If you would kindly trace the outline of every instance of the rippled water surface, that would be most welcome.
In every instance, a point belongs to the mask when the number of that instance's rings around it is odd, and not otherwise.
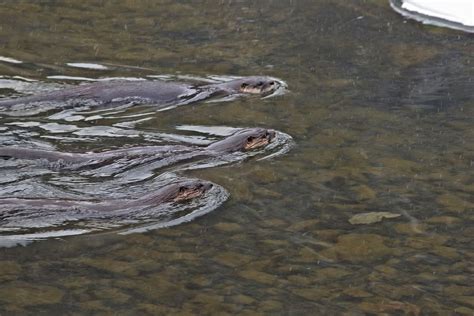
[[[87,199],[115,199],[146,194],[162,182],[179,177],[198,178],[217,184],[221,197],[214,210],[187,222],[159,230],[160,225],[128,231],[114,229],[84,233],[68,225],[42,236],[41,229],[0,247],[0,314],[214,314],[285,314],[296,315],[323,314],[369,315],[384,314],[438,315],[474,313],[473,265],[474,158],[473,43],[470,34],[406,21],[393,11],[387,0],[321,1],[105,1],[84,3],[75,1],[0,2],[0,97],[11,97],[48,91],[93,80],[120,78],[139,80],[219,81],[235,76],[266,75],[282,79],[288,86],[288,92],[270,98],[248,97],[212,100],[158,112],[147,106],[100,109],[87,107],[70,110],[44,109],[20,115],[0,114],[0,146],[12,145],[65,152],[96,152],[147,145],[205,146],[244,126],[276,129],[281,137],[274,147],[249,155],[233,155],[221,160],[202,160],[175,168],[121,167],[119,180],[114,181],[106,167],[101,175],[62,172],[40,163],[0,159],[0,197]]]

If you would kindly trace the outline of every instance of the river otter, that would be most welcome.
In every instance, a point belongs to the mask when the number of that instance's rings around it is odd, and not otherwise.
[[[16,223],[23,213],[27,214],[36,215],[35,210],[51,211],[53,215],[57,212],[59,218],[59,214],[69,214],[70,219],[78,220],[97,217],[103,218],[108,216],[108,213],[114,212],[115,216],[123,210],[127,210],[138,207],[140,208],[155,207],[167,203],[182,203],[200,197],[207,192],[213,187],[213,183],[207,181],[195,179],[191,180],[185,179],[165,186],[151,193],[135,199],[115,199],[95,201],[86,200],[44,199],[8,198],[1,198],[2,211],[0,215],[2,226],[7,227],[9,222]]]
[[[205,147],[184,146],[180,145],[170,146],[145,146],[94,153],[67,153],[43,150],[22,148],[10,146],[0,148],[0,157],[33,160],[41,159],[53,163],[60,163],[54,166],[62,168],[90,167],[123,158],[131,159],[139,157],[141,163],[159,159],[168,159],[166,165],[194,158],[205,156],[216,156],[232,152],[252,150],[266,146],[276,135],[275,131],[261,128],[247,128],[239,131],[219,141],[217,141]],[[151,157],[147,161],[145,157]]]
[[[0,110],[10,110],[21,109],[27,106],[53,105],[58,108],[69,108],[82,105],[99,106],[116,106],[128,104],[149,104],[162,108],[187,104],[209,98],[213,96],[223,96],[235,94],[258,94],[264,96],[274,92],[283,84],[274,78],[262,76],[253,76],[232,80],[227,82],[193,86],[188,84],[162,81],[119,81],[97,82],[50,92],[45,94],[22,97],[12,99],[0,100]]]

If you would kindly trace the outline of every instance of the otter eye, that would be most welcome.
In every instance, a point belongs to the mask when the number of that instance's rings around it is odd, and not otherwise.
[[[273,86],[275,83],[276,82],[273,81],[269,82],[269,85]]]
[[[242,83],[241,86],[242,90],[243,89],[249,86],[248,85],[247,83]]]
[[[179,190],[180,193],[182,193],[186,191],[186,188],[184,187],[180,187]]]
[[[255,138],[256,137],[251,136],[247,138],[247,142],[249,143],[253,141]]]

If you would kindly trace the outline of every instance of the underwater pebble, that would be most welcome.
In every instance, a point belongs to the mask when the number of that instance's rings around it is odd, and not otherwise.
[[[283,227],[288,225],[289,224],[285,221],[277,218],[273,218],[271,219],[267,219],[264,221],[259,222],[259,225],[263,227]]]
[[[295,232],[298,231],[303,231],[307,230],[313,226],[314,226],[321,222],[320,221],[316,219],[309,219],[311,220],[306,220],[295,223],[288,227],[287,230]]]
[[[343,290],[343,293],[349,296],[356,298],[364,298],[371,297],[374,295],[372,294],[359,288],[350,288]]]
[[[79,305],[81,310],[85,310],[94,311],[94,313],[97,313],[99,311],[101,311],[107,313],[111,313],[112,311],[112,309],[108,307],[105,306],[101,300],[89,300],[91,301],[79,302],[78,305]]]
[[[453,297],[454,300],[459,303],[467,305],[470,307],[474,307],[474,296],[460,296],[456,297]]]
[[[224,252],[219,254],[214,257],[214,260],[220,264],[231,267],[235,267],[246,264],[246,263],[250,262],[253,258],[253,257],[237,253],[229,252]]]
[[[296,295],[304,298],[311,301],[317,301],[317,302],[321,301],[321,299],[330,297],[332,294],[329,290],[324,287],[317,287],[313,288],[309,288],[295,289],[291,290],[292,293]]]
[[[453,225],[462,222],[462,220],[456,217],[448,216],[437,216],[429,218],[426,222],[429,223],[434,224],[438,224]]]
[[[382,313],[394,313],[400,311],[407,315],[413,315],[417,316],[421,313],[421,309],[417,306],[412,304],[396,301],[390,301],[384,298],[380,298],[380,302],[363,302],[358,305],[359,308],[365,312],[369,313],[373,313],[379,315]]]
[[[392,253],[392,249],[385,245],[386,238],[375,234],[349,234],[338,237],[337,243],[332,247],[319,252],[324,256],[335,259],[345,260],[358,263],[359,262],[368,262],[381,259],[383,257]]]
[[[466,307],[456,307],[454,310],[455,313],[461,315],[467,315],[471,316],[474,315],[474,310]]]
[[[18,264],[13,261],[0,261],[0,281],[4,281],[9,280],[16,279],[18,274],[21,272],[21,268]]]
[[[460,258],[461,256],[455,248],[443,246],[434,246],[431,250],[430,252],[439,256],[449,259],[455,260]]]
[[[360,185],[356,187],[352,190],[356,193],[357,200],[361,201],[366,200],[371,200],[375,198],[376,198],[376,192],[372,189],[369,187],[365,185]]]
[[[322,255],[320,251],[316,251],[308,247],[303,247],[298,253],[298,257],[292,258],[297,262],[301,262],[305,263],[305,262],[309,263],[321,261],[334,261],[330,258],[329,258],[323,254]]]
[[[251,304],[255,302],[255,299],[249,296],[241,294],[237,295],[235,295],[230,297],[231,300],[235,303],[243,305],[247,305]]]
[[[192,298],[183,305],[182,310],[193,312],[195,316],[195,314],[200,314],[204,310],[206,314],[213,315],[231,315],[235,313],[238,309],[235,305],[226,303],[224,301],[224,297],[222,296],[204,293],[199,293],[193,298]]]
[[[283,304],[281,302],[273,300],[268,300],[261,302],[258,306],[258,310],[261,311],[268,312],[275,311],[279,311],[283,308]]]
[[[365,213],[357,214],[353,216],[349,219],[349,222],[354,225],[355,224],[369,224],[376,223],[381,221],[385,218],[396,218],[401,216],[401,214],[392,213],[388,212],[368,212],[370,213]]]
[[[79,261],[79,263],[93,267],[100,270],[106,271],[110,273],[117,274],[121,274],[129,276],[133,276],[138,275],[138,271],[134,268],[130,262],[116,260],[104,258],[103,259],[81,258]]]
[[[313,275],[316,280],[324,282],[343,278],[351,274],[351,272],[345,269],[329,267],[330,268],[315,269]]]
[[[158,305],[147,303],[139,303],[137,306],[138,311],[141,311],[138,313],[131,313],[137,315],[144,313],[146,313],[150,315],[163,315],[178,314],[183,316],[186,315],[193,315],[180,312],[179,311],[178,309],[173,308],[165,306]]]
[[[427,225],[419,223],[400,223],[393,225],[393,226],[396,232],[401,234],[410,235],[415,235],[422,234],[426,233]]]
[[[125,303],[130,299],[130,295],[128,295],[116,288],[110,288],[106,287],[101,289],[95,290],[93,292],[95,296],[99,299],[107,301],[111,301],[117,304],[123,304]]]
[[[0,302],[6,303],[23,307],[23,306],[46,305],[55,304],[60,303],[64,295],[62,291],[52,286],[38,285],[32,285],[22,282],[15,282],[0,286]]]
[[[215,228],[220,231],[225,232],[234,232],[238,231],[242,229],[240,225],[235,223],[219,223],[213,226]]]
[[[306,287],[312,283],[313,282],[310,278],[305,275],[301,274],[302,275],[292,275],[288,276],[287,280],[289,281],[290,285],[294,285],[300,287]]]
[[[276,282],[278,278],[276,277],[278,276],[272,275],[267,273],[254,270],[244,270],[239,273],[240,276],[246,279],[247,279],[260,283],[270,285]]]
[[[459,197],[452,194],[446,193],[439,196],[436,201],[441,205],[443,206],[443,208],[451,212],[461,213],[467,210],[471,210],[474,209],[474,203],[469,202]]]

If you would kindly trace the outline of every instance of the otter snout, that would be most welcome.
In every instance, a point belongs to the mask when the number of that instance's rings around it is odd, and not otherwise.
[[[240,93],[259,94],[266,95],[271,93],[275,91],[280,85],[277,81],[267,77],[250,77],[242,80],[244,80],[240,85],[239,89],[238,89]]]

